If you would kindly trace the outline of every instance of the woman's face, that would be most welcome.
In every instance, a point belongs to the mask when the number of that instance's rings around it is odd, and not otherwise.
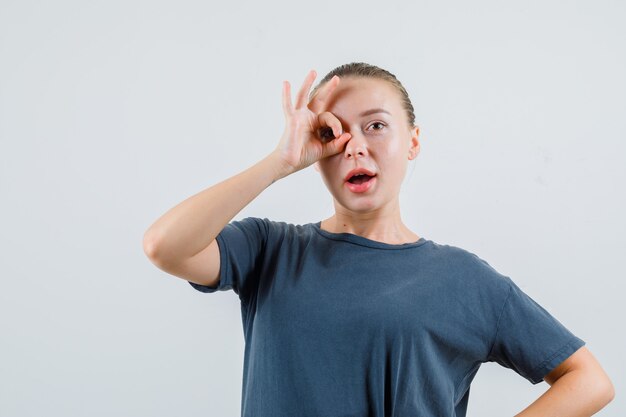
[[[334,197],[336,210],[342,209],[361,213],[374,211],[397,203],[400,188],[406,172],[408,161],[414,159],[419,152],[418,127],[409,128],[406,112],[402,106],[399,92],[388,82],[380,79],[343,77],[322,111],[329,111],[339,119],[344,132],[349,132],[351,137],[341,152],[318,161],[314,165],[316,170],[320,172],[328,189]],[[355,168],[365,168],[375,174],[366,190],[359,192],[356,187],[345,180],[346,175]],[[373,109],[384,110],[389,113],[378,111],[374,113],[363,114]]]

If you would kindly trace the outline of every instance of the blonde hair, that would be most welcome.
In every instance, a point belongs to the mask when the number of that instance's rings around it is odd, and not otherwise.
[[[325,75],[320,81],[317,86],[314,87],[309,96],[309,100],[315,95],[319,88],[329,81],[336,75],[340,77],[369,78],[381,79],[389,82],[399,92],[403,107],[406,113],[410,129],[416,127],[414,109],[408,94],[406,90],[398,79],[390,72],[377,66],[361,62],[351,62],[353,63],[344,64],[335,68]]]

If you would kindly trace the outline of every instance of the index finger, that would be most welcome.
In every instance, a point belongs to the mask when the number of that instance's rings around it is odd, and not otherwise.
[[[336,74],[324,85],[317,91],[311,99],[308,106],[313,112],[317,113],[322,110],[331,93],[332,93],[339,83],[340,79]]]

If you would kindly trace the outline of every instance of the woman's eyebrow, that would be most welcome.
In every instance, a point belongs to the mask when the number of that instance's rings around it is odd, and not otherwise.
[[[377,113],[386,113],[390,115],[392,114],[390,113],[384,109],[380,108],[373,108],[375,109],[370,109],[363,112],[359,114],[359,117],[361,117]]]

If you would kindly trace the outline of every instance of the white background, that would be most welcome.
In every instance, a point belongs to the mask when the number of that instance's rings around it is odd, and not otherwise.
[[[510,278],[585,342],[613,380],[617,396],[598,416],[625,415],[625,382],[624,289],[626,150],[626,5],[622,1],[320,2],[96,1],[0,1],[0,416],[239,416],[244,345],[238,298],[233,291],[202,295],[185,282],[158,269],[143,255],[143,232],[164,212],[186,198],[253,165],[274,149],[282,133],[281,82],[289,79],[294,93],[310,68],[318,71],[317,83],[332,67],[361,60],[389,70],[401,80],[412,98],[420,131],[421,153],[409,168],[401,196],[403,220],[418,236],[471,250]],[[255,216],[301,224],[320,220],[333,214],[332,199],[317,172],[311,166],[270,186],[235,218]],[[471,387],[468,416],[504,416],[518,413],[550,387],[544,382],[534,386],[511,370],[488,362],[482,366]]]

